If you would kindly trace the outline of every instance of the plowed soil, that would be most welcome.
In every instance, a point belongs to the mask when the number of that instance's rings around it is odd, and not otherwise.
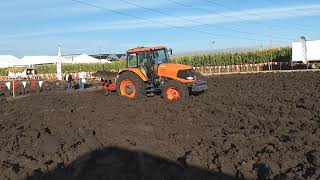
[[[206,93],[177,102],[169,102],[159,97],[131,100],[113,95],[106,96],[103,91],[53,91],[34,94],[25,98],[7,101],[3,97],[0,101],[0,179],[194,179],[320,179],[320,72],[301,72],[299,73],[278,73],[218,76],[207,78],[209,89]]]

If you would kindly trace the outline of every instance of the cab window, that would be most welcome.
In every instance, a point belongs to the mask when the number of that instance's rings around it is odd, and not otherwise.
[[[130,67],[138,67],[138,63],[137,54],[128,54],[127,59],[127,66]]]
[[[148,62],[149,57],[148,56],[148,52],[139,52],[138,55],[138,60],[139,58],[138,65],[141,66],[146,66]]]
[[[146,66],[148,64],[149,58],[150,60],[149,53],[147,52],[140,52],[138,53],[128,54],[128,67],[135,67]]]
[[[163,49],[159,49],[161,50],[157,50],[153,51],[154,60],[156,64],[165,63],[167,61],[168,57],[168,56],[165,50]]]

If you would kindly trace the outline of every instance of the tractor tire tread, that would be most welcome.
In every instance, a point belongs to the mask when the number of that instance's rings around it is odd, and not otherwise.
[[[167,89],[170,87],[175,87],[179,90],[180,94],[180,98],[183,99],[184,99],[190,96],[190,92],[188,87],[184,84],[178,81],[174,80],[168,80],[164,85],[162,89],[161,96],[162,98],[166,98],[167,100]]]
[[[117,90],[118,90],[120,96],[122,96],[120,89],[120,83],[124,80],[126,79],[130,79],[134,84],[136,89],[136,94],[135,98],[140,98],[145,96],[145,84],[144,82],[139,76],[132,72],[128,71],[120,74],[116,81]]]

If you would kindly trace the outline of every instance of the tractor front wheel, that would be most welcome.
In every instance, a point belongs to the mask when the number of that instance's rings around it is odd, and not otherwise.
[[[162,97],[172,101],[177,100],[183,99],[189,96],[189,91],[188,87],[184,84],[181,83],[177,81],[171,80],[167,81],[162,89],[162,93],[161,95]]]
[[[141,78],[137,75],[131,72],[125,72],[121,74],[120,75],[116,80],[117,82],[117,88],[119,92],[120,95],[123,96],[133,99],[138,97],[142,97],[144,94],[145,89],[144,87],[144,83]]]

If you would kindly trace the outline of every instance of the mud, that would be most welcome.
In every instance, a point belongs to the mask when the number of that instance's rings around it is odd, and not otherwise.
[[[207,93],[177,102],[169,102],[159,97],[130,100],[116,96],[105,96],[103,91],[64,91],[41,93],[13,101],[0,100],[0,179],[233,179],[320,179],[320,72],[300,72],[298,73],[289,73],[234,75],[218,76],[207,78],[209,89]]]

